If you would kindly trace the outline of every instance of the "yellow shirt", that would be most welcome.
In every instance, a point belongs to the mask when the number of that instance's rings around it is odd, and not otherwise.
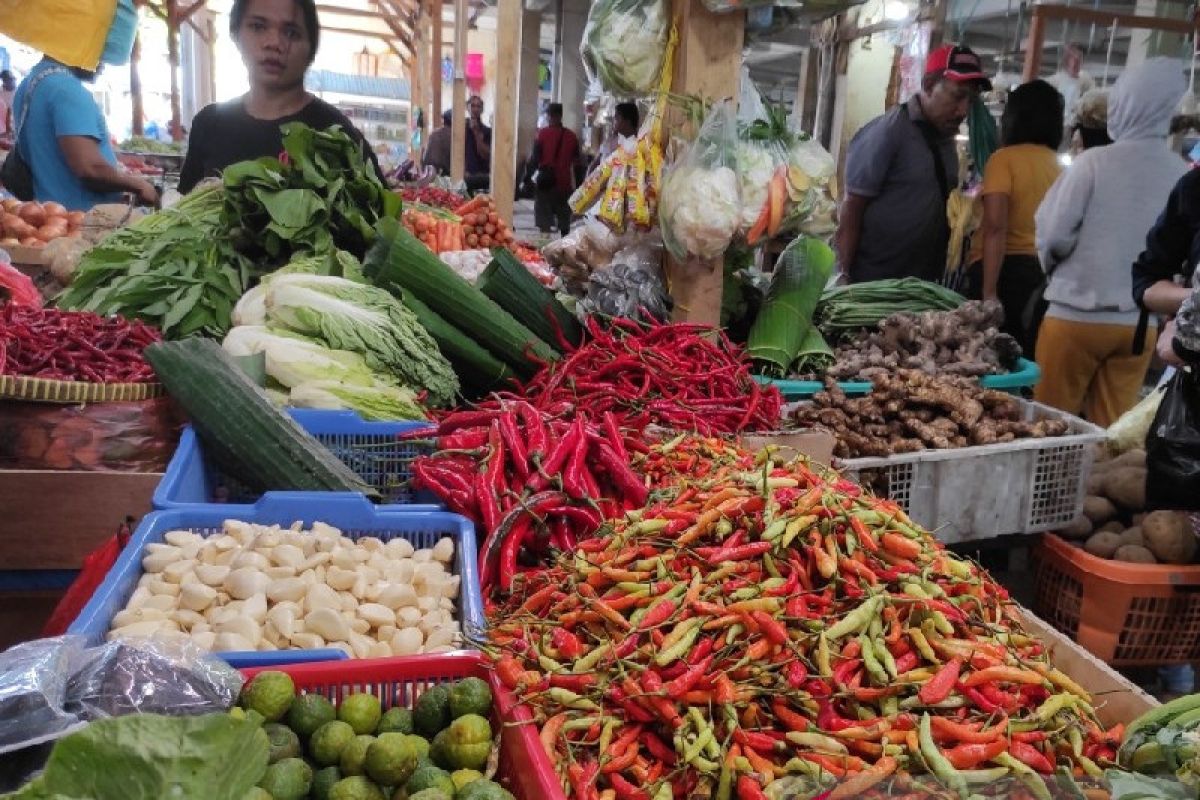
[[[1043,198],[1061,171],[1056,153],[1047,147],[1034,144],[1022,144],[999,148],[987,161],[980,195],[1005,194],[1009,199],[1008,225],[1005,251],[1006,255],[1036,255],[1035,228],[1035,214]],[[982,258],[982,234],[977,234],[973,241],[971,263]]]

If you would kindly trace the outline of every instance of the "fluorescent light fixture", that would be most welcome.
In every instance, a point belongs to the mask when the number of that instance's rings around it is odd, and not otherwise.
[[[884,15],[887,20],[899,22],[908,19],[912,14],[913,9],[910,5],[902,0],[887,0],[884,5]]]
[[[1061,153],[1058,157],[1058,162],[1064,167],[1069,167],[1072,163],[1073,159],[1071,153]]]

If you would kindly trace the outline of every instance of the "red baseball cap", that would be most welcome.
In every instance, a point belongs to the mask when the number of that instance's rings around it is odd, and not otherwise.
[[[966,46],[954,45],[943,45],[930,53],[925,63],[925,74],[941,72],[946,79],[962,83],[972,83],[987,91],[992,90],[992,83],[983,71],[980,57]]]

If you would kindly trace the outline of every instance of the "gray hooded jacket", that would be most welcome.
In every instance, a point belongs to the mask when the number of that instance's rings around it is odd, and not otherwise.
[[[1130,269],[1174,184],[1186,170],[1186,163],[1166,146],[1169,124],[1186,89],[1180,62],[1156,57],[1123,73],[1109,96],[1108,130],[1115,143],[1085,151],[1064,171],[1046,195],[1036,215],[1036,241],[1043,269],[1052,274],[1045,294],[1050,303],[1049,316],[1083,322],[1135,325],[1140,314],[1132,298]]]

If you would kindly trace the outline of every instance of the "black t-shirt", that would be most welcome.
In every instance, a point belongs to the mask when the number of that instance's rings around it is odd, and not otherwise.
[[[314,98],[298,112],[273,120],[262,120],[249,116],[240,98],[226,103],[208,105],[195,116],[189,137],[187,154],[181,170],[179,189],[181,193],[189,193],[202,179],[218,176],[229,165],[243,161],[276,156],[283,150],[281,125],[291,122],[301,122],[315,129],[322,130],[332,125],[339,126],[363,146],[377,174],[383,177],[374,153],[366,143],[362,135],[338,109],[318,98]]]

